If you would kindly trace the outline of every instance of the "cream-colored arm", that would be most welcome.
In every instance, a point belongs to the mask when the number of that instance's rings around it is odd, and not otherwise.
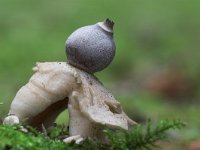
[[[12,115],[16,116],[14,120],[16,120],[16,117],[18,117],[20,121],[28,120],[36,116],[44,111],[49,107],[54,104],[66,98],[71,92],[75,85],[75,80],[76,80],[73,74],[70,70],[70,68],[66,63],[62,62],[46,62],[44,63],[37,63],[37,64],[33,69],[34,73],[35,72],[27,84],[22,87],[17,93],[13,100],[10,108],[9,115],[14,116]],[[8,123],[17,122],[15,121],[9,121],[12,120],[9,116],[4,121],[4,123]],[[66,103],[66,107],[67,109],[67,105]]]

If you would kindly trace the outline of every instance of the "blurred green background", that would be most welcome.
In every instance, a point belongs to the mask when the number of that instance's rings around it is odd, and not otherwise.
[[[200,51],[200,1],[196,0],[127,0],[123,1],[107,0],[96,1],[94,0],[59,0],[55,1],[51,0],[42,0],[38,1],[32,0],[0,0],[0,102],[4,103],[0,107],[0,114],[2,118],[7,114],[10,104],[18,89],[27,82],[32,74],[31,68],[35,65],[35,62],[50,61],[66,61],[66,57],[64,51],[64,44],[67,37],[76,29],[80,27],[102,21],[107,18],[112,19],[115,23],[115,39],[117,50],[115,58],[111,65],[103,71],[96,74],[101,81],[113,92],[116,97],[122,104],[126,112],[134,119],[141,123],[145,122],[149,118],[154,121],[167,118],[171,119],[176,118],[187,122],[187,127],[179,132],[174,132],[170,134],[174,142],[168,143],[165,149],[190,149],[199,144],[200,134],[199,103],[200,93]],[[57,119],[57,123],[65,123],[67,119],[67,114],[66,112]]]

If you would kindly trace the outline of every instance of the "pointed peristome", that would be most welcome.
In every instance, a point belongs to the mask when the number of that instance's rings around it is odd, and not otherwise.
[[[100,22],[98,24],[101,28],[107,32],[112,33],[113,33],[113,29],[114,23],[113,21],[107,18],[107,19],[104,20],[106,21]]]
[[[108,18],[104,21],[104,25],[106,26],[112,30],[113,30],[114,22]]]

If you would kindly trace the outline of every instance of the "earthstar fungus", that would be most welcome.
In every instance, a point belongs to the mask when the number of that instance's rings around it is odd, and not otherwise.
[[[33,69],[34,73],[27,84],[22,87],[17,93],[11,104],[9,114],[4,120],[4,124],[17,124],[21,122],[31,125],[39,129],[40,129],[43,124],[46,128],[52,125],[59,113],[68,108],[69,112],[69,137],[63,140],[68,143],[74,140],[79,144],[85,137],[97,138],[104,141],[104,137],[101,130],[105,127],[108,127],[113,129],[120,128],[127,130],[129,126],[136,123],[128,117],[124,112],[119,102],[114,97],[93,74],[94,73],[102,70],[108,66],[114,58],[115,52],[115,44],[113,38],[113,27],[114,23],[107,18],[104,22],[100,22],[96,24],[79,28],[70,35],[66,42],[65,48],[68,60],[68,63],[64,62],[50,62],[36,63],[36,65]]]

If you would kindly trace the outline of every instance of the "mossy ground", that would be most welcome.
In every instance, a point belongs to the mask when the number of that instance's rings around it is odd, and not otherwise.
[[[149,122],[146,126],[137,126],[129,131],[124,131],[120,130],[112,131],[107,129],[103,131],[106,137],[107,137],[108,143],[102,143],[96,139],[87,139],[79,145],[74,144],[76,143],[67,144],[63,143],[61,137],[65,133],[62,127],[56,127],[51,129],[48,133],[44,134],[26,125],[27,132],[22,131],[23,126],[17,125],[13,126],[7,125],[0,125],[0,150],[4,150],[12,149],[17,150],[66,150],[71,149],[90,150],[98,150],[102,149],[107,150],[124,150],[124,149],[128,150],[135,149],[133,150],[149,149],[149,150],[155,147],[157,141],[163,140],[167,138],[167,131],[171,129],[182,128],[185,124],[179,121],[170,121],[166,120],[160,122],[154,126]]]
[[[0,149],[3,150],[11,149],[22,150],[47,150],[51,149],[54,150],[56,149],[61,150],[65,150],[70,149],[69,146],[60,141],[55,139],[53,140],[46,136],[38,132],[34,131],[26,133],[25,133],[22,131],[20,131],[20,126],[16,126],[0,125]]]

